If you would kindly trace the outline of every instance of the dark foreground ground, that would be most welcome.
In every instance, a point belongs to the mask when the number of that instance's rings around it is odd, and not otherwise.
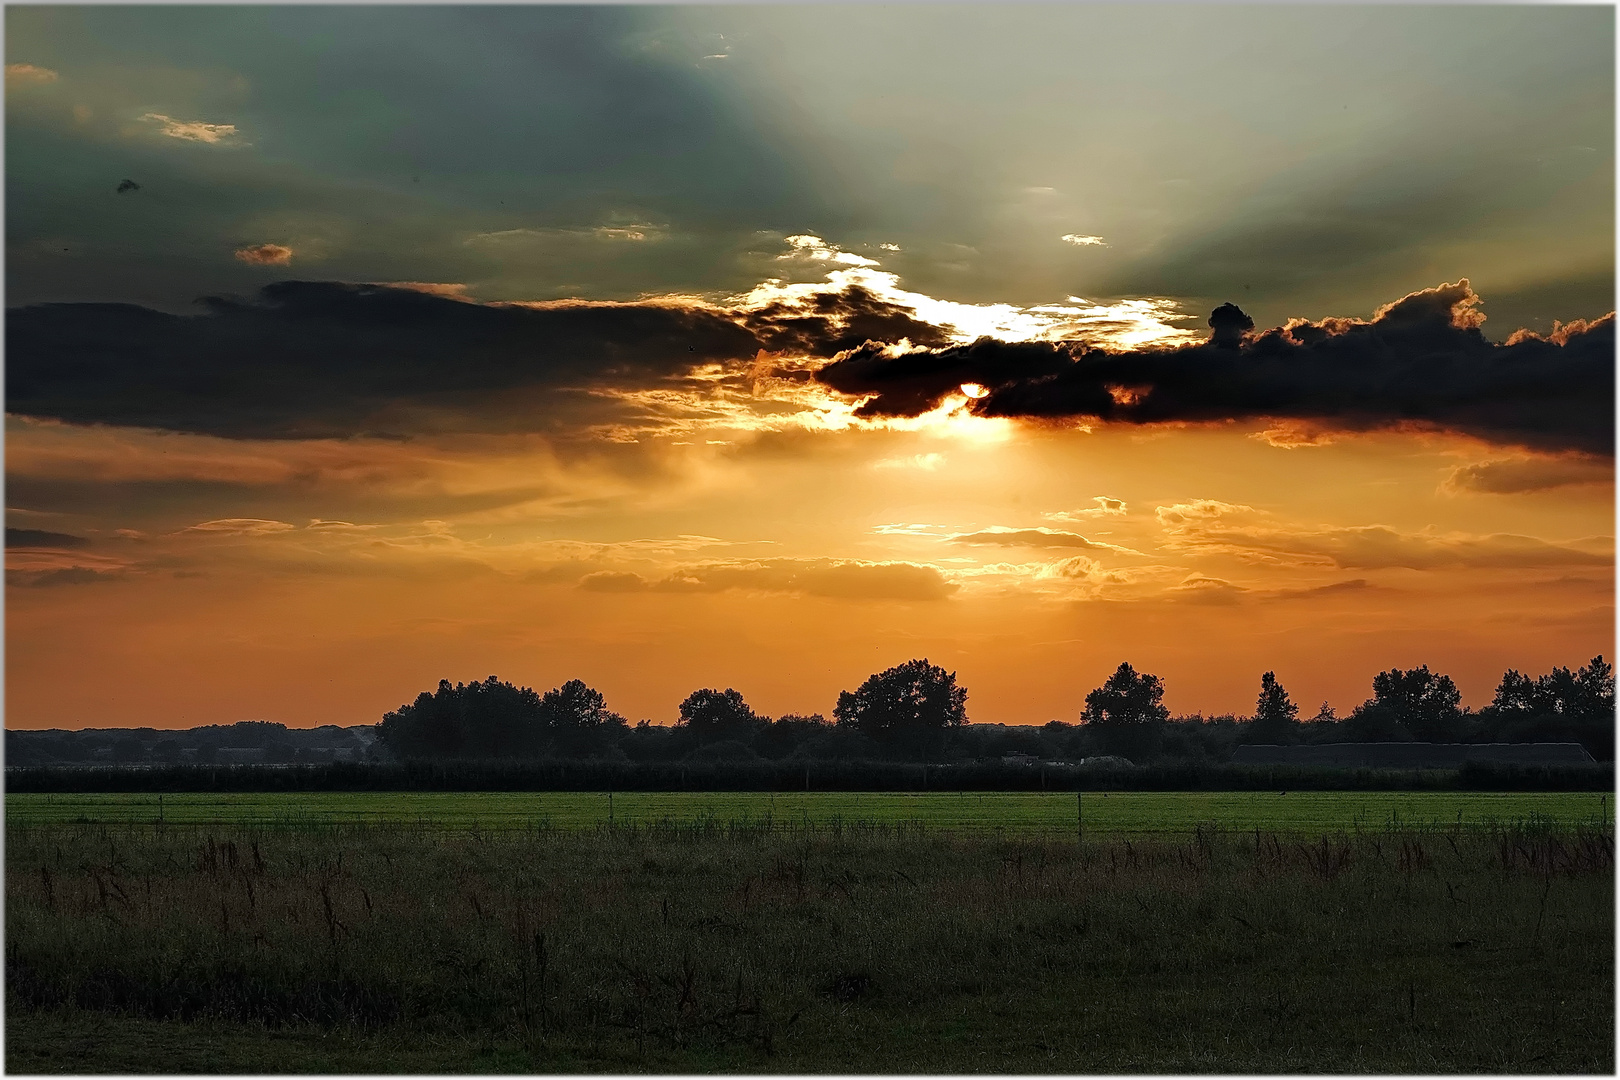
[[[263,829],[8,825],[6,857],[6,1069],[15,1072],[739,1071],[744,1072],[1612,1072],[1615,1067],[1613,833],[1563,827],[1309,835],[1215,832],[1157,839],[1016,840],[950,836],[907,827],[770,830],[697,826],[493,834],[407,826]]]

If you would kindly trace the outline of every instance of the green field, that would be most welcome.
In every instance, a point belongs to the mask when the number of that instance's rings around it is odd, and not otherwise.
[[[1037,834],[1076,830],[1077,800],[1073,793],[823,793],[801,794],[738,793],[410,792],[319,792],[315,793],[6,794],[7,821],[16,824],[82,823],[97,824],[210,824],[248,826],[352,824],[421,824],[439,827],[495,829],[532,828],[580,829],[606,825],[694,824],[800,825],[913,824],[946,831]],[[1479,827],[1538,819],[1572,826],[1613,819],[1609,796],[1596,793],[1351,792],[1118,792],[1085,794],[1078,809],[1088,833],[1182,833],[1213,825],[1232,830],[1275,829],[1307,832],[1446,826]]]
[[[409,1072],[770,1074],[1435,1073],[1612,1074],[1614,1067],[1614,834],[1580,826],[1303,833],[1264,829],[1132,836],[892,829],[470,829],[391,824],[321,827],[23,824],[6,826],[6,1071],[17,1073]],[[1138,822],[1179,800],[1111,796],[1096,803],[1134,808]],[[1291,796],[1237,803],[1255,814]],[[1044,806],[1036,796],[977,801]]]

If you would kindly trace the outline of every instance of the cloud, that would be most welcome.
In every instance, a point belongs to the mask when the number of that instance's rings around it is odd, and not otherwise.
[[[8,87],[18,87],[30,85],[42,85],[56,82],[60,78],[59,73],[51,69],[27,63],[15,63],[5,65],[5,82]]]
[[[506,433],[585,429],[631,410],[667,427],[669,405],[690,409],[694,387],[711,396],[717,380],[730,379],[739,402],[706,401],[707,406],[735,405],[726,414],[754,412],[755,369],[762,354],[825,358],[869,341],[948,342],[946,333],[860,287],[723,307],[692,299],[602,302],[477,303],[453,287],[431,283],[363,284],[286,281],[266,286],[252,299],[207,297],[200,315],[175,315],[122,304],[46,304],[10,310],[6,322],[8,409],[17,415],[249,438],[302,438],[466,432]],[[808,372],[767,363],[760,373],[789,388],[811,386]]]
[[[380,287],[403,289],[454,299],[470,299],[467,295],[468,287],[466,283],[423,282],[418,281],[396,281],[379,283]]]
[[[10,586],[31,587],[95,583],[127,576],[133,567],[125,561],[114,557],[64,550],[65,545],[56,544],[45,547],[23,546],[13,549],[8,537],[6,565],[6,584]]]
[[[598,571],[583,576],[578,583],[579,587],[588,591],[608,593],[625,593],[649,591],[650,583],[637,574],[630,572],[608,571]]]
[[[631,302],[565,300],[473,302],[460,285],[428,282],[360,283],[283,281],[263,288],[251,298],[205,297],[200,315],[177,315],[120,304],[44,304],[7,311],[7,403],[13,415],[245,438],[395,437],[457,433],[578,435],[620,441],[720,427],[891,425],[909,420],[859,408],[814,378],[825,361],[863,350],[879,359],[958,344],[981,332],[1044,338],[1066,336],[1118,344],[1188,336],[1168,323],[1182,317],[1170,301],[1142,299],[1099,305],[1071,296],[1068,304],[1031,308],[953,303],[898,289],[896,275],[834,260],[840,252],[812,236],[791,237],[789,256],[837,266],[819,283],[790,285],[774,280],[722,301],[689,296],[648,297]],[[280,245],[260,245],[241,258],[265,262]],[[963,379],[942,390],[961,397]]]
[[[296,526],[286,522],[265,519],[247,518],[230,518],[207,521],[190,526],[180,531],[221,535],[242,536],[260,536],[293,530]]]
[[[88,538],[80,536],[43,530],[6,527],[5,532],[5,548],[31,548],[70,549],[83,547],[91,543]]]
[[[598,237],[607,240],[618,240],[636,242],[658,241],[665,237],[664,228],[647,222],[624,226],[599,226],[593,230]]]
[[[1482,535],[1402,532],[1384,525],[1320,528],[1270,524],[1252,508],[1210,500],[1157,508],[1156,514],[1166,532],[1165,547],[1204,554],[1229,554],[1265,562],[1338,567],[1344,569],[1522,569],[1607,565],[1613,562],[1613,538],[1597,537],[1578,542],[1553,543],[1534,537],[1505,533]]]
[[[839,393],[867,398],[856,412],[866,416],[914,416],[932,409],[964,383],[977,383],[990,391],[968,407],[977,416],[1040,419],[1087,419],[1131,425],[1264,419],[1305,422],[1324,429],[1351,431],[1410,428],[1459,432],[1504,445],[1612,456],[1614,432],[1614,315],[1563,330],[1560,340],[1520,334],[1500,346],[1482,336],[1480,299],[1464,280],[1413,293],[1379,309],[1371,320],[1330,318],[1315,322],[1296,320],[1260,333],[1235,305],[1223,305],[1210,317],[1211,337],[1201,344],[1113,351],[1065,342],[1009,342],[992,339],[900,352],[863,347],[842,355],[816,372],[819,380]]]
[[[1078,534],[1041,527],[1024,529],[994,527],[971,533],[948,537],[949,542],[967,545],[987,545],[1055,548],[1073,548],[1109,551],[1132,554],[1140,554],[1131,549],[1092,540]]]
[[[760,339],[723,312],[698,306],[667,304],[561,303],[528,306],[478,304],[412,289],[324,282],[283,282],[262,288],[255,300],[210,297],[202,314],[183,317],[120,304],[49,304],[11,310],[7,322],[7,398],[11,413],[83,423],[99,422],[243,438],[304,438],[443,431],[543,431],[564,410],[574,419],[591,411],[577,394],[594,386],[654,385],[704,362],[753,359]]]
[[[887,523],[873,526],[871,532],[887,535],[936,536],[940,533],[949,529],[950,526],[921,523]]]
[[[634,242],[655,242],[667,239],[669,235],[668,226],[646,222],[632,222],[625,224],[606,224],[582,227],[578,226],[528,227],[499,230],[477,233],[467,237],[463,243],[474,246],[488,246],[510,249],[514,248],[557,247],[559,241],[565,245],[581,241]]]
[[[104,571],[75,566],[51,570],[34,571],[6,569],[5,579],[7,586],[24,588],[87,584],[116,579],[125,576],[119,571]]]
[[[1155,516],[1160,525],[1168,529],[1179,530],[1191,527],[1193,523],[1198,523],[1218,520],[1225,516],[1254,513],[1253,508],[1243,504],[1233,504],[1210,499],[1201,499],[1188,502],[1156,507]]]
[[[1301,424],[1282,424],[1253,434],[1250,437],[1264,442],[1273,447],[1290,450],[1302,448],[1311,448],[1331,445],[1335,440],[1330,433]]]
[[[1228,304],[1211,316],[1213,334],[1203,344],[1166,348],[1169,312],[1159,300],[1036,308],[957,305],[894,289],[892,275],[855,267],[814,286],[770,284],[722,302],[679,296],[627,302],[550,301],[479,303],[452,285],[280,281],[249,299],[208,297],[201,314],[181,316],[116,304],[43,304],[7,312],[7,402],[13,415],[248,438],[338,438],[465,433],[574,434],[633,443],[643,435],[817,422],[824,427],[926,423],[937,410],[971,424],[1018,419],[1144,424],[1273,419],[1268,441],[1290,446],[1322,441],[1327,431],[1410,427],[1455,430],[1512,446],[1611,454],[1613,317],[1495,346],[1479,334],[1478,299],[1465,283],[1417,293],[1379,310],[1372,321],[1328,319],[1257,332],[1242,311]],[[963,339],[962,318],[1032,335],[1036,340]],[[800,254],[834,249],[798,236]]]
[[[879,264],[874,260],[841,250],[812,235],[793,235],[784,238],[790,249],[787,253],[777,256],[778,261],[805,260],[820,262],[830,262],[841,265],[863,267],[871,267]]]
[[[960,588],[931,566],[899,562],[868,562],[826,559],[778,559],[761,561],[699,564],[683,567],[655,580],[629,572],[601,571],[584,576],[578,587],[594,592],[714,593],[732,590],[806,595],[817,597],[862,600],[936,601],[946,599]]]
[[[1178,584],[1170,587],[1165,594],[1167,599],[1188,603],[1224,606],[1235,604],[1252,591],[1226,580],[1202,575],[1191,575]]]
[[[214,124],[198,121],[181,121],[162,114],[146,113],[139,120],[159,125],[159,134],[182,140],[213,144],[229,141],[236,142],[239,133],[235,125],[227,124]]]
[[[952,340],[944,328],[918,319],[910,308],[881,298],[864,285],[850,285],[837,292],[822,291],[770,300],[747,308],[741,319],[758,336],[761,347],[771,352],[828,357],[870,342],[888,344],[904,340],[918,346],[944,346]]]
[[[1357,578],[1309,588],[1276,590],[1268,594],[1270,598],[1286,600],[1305,599],[1320,599],[1359,593],[1378,588],[1365,579]]]
[[[1240,585],[1225,579],[1199,574],[1193,574],[1168,587],[1157,598],[1173,603],[1186,603],[1211,606],[1230,606],[1241,604],[1301,600],[1330,600],[1337,597],[1352,596],[1380,589],[1365,579],[1357,578],[1315,587],[1287,589],[1261,589]]]
[[[913,333],[906,336],[913,346],[965,345],[985,336],[1004,341],[1082,341],[1114,348],[1132,348],[1148,343],[1191,342],[1198,336],[1192,331],[1171,324],[1189,319],[1174,301],[1162,298],[1132,297],[1109,303],[1096,303],[1077,296],[1068,296],[1065,303],[1024,306],[1002,303],[971,304],[945,300],[899,288],[899,275],[876,268],[875,261],[846,253],[812,235],[786,238],[791,250],[775,260],[796,262],[818,270],[831,264],[822,283],[788,284],[773,277],[736,300],[752,311],[777,301],[800,305],[819,295],[859,291],[914,318],[924,336]],[[868,335],[878,341],[899,342],[899,334],[884,338]],[[856,336],[844,348],[862,344]]]
[[[1064,242],[1078,246],[1107,246],[1106,241],[1101,236],[1077,234],[1065,234],[1061,238]]]
[[[1122,500],[1112,498],[1105,496],[1097,496],[1092,499],[1098,506],[1068,511],[1049,512],[1041,515],[1048,520],[1061,521],[1075,521],[1103,516],[1125,516],[1127,512],[1126,503]]]
[[[255,265],[277,265],[282,266],[291,264],[294,253],[293,248],[271,243],[265,243],[237,249],[234,254],[238,260]]]
[[[1471,492],[1493,494],[1517,494],[1544,491],[1561,487],[1588,484],[1614,484],[1614,470],[1612,462],[1579,457],[1492,460],[1457,467],[1444,481],[1441,488],[1449,493]]]

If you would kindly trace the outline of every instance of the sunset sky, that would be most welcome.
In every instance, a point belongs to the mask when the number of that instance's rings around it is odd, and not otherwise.
[[[957,672],[974,722],[1066,722],[1121,660],[1162,677],[1173,713],[1252,712],[1261,673],[1273,669],[1308,717],[1324,701],[1347,713],[1381,668],[1430,665],[1483,707],[1506,667],[1537,673],[1614,652],[1614,9],[1600,6],[906,6],[6,8],[6,724],[16,727],[369,724],[439,681],[498,677],[543,690],[581,677],[627,718],[667,723],[692,689],[734,687],[763,714],[823,712],[872,672],[921,656]]]

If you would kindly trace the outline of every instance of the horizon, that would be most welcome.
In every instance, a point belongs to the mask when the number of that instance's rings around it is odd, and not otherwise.
[[[693,689],[735,687],[760,714],[822,713],[874,672],[923,656],[959,676],[973,724],[1067,724],[1121,661],[1162,678],[1173,716],[1248,716],[1270,670],[1308,717],[1324,702],[1346,716],[1384,669],[1428,666],[1479,710],[1508,669],[1533,675],[1614,655],[1614,9],[1597,7],[1439,9],[1315,7],[185,8],[7,8],[7,728],[179,730],[260,719],[294,728],[370,725],[445,679],[547,687],[582,678],[625,718],[667,725]]]

